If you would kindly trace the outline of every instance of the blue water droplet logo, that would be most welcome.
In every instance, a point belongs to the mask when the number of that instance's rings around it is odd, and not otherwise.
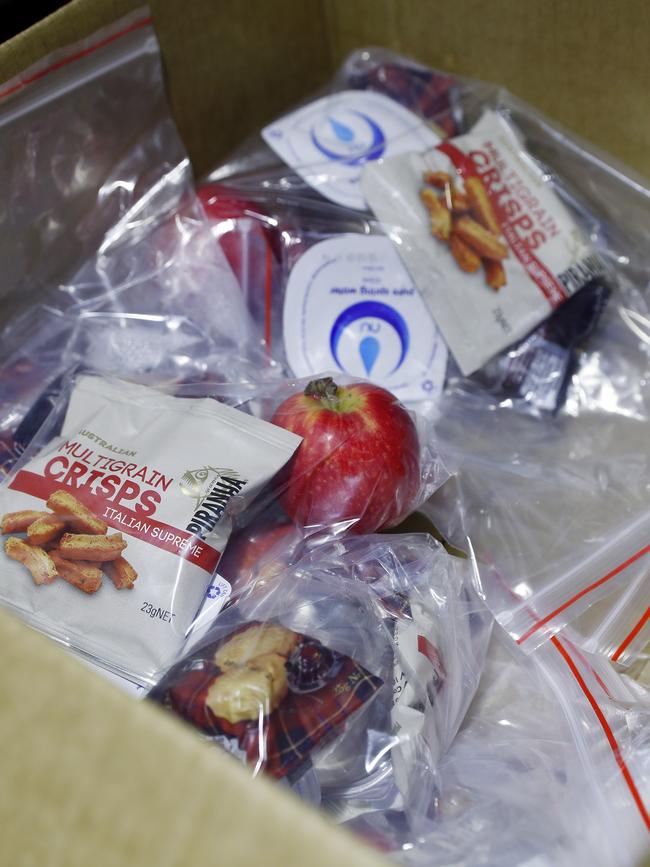
[[[370,376],[373,367],[378,357],[380,350],[380,346],[379,342],[375,337],[367,336],[360,341],[359,348],[359,352],[367,375]]]
[[[341,141],[347,143],[354,140],[355,134],[351,128],[332,117],[328,115],[328,121],[335,136]]]

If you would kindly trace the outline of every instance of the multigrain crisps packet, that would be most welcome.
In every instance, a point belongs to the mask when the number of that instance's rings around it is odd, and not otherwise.
[[[396,244],[414,280],[426,300],[464,376],[470,375],[503,349],[522,338],[590,280],[604,273],[605,265],[586,242],[571,215],[551,187],[543,171],[528,154],[510,124],[497,112],[486,111],[470,133],[442,143],[423,154],[404,154],[365,166],[361,184],[367,201]]]
[[[0,598],[33,624],[107,668],[140,683],[149,683],[176,655],[204,597],[230,532],[230,514],[245,507],[286,463],[300,443],[300,437],[210,399],[180,399],[140,385],[84,375],[75,382],[61,428],[62,407],[52,415],[0,493],[1,528],[5,536],[0,577]],[[231,589],[227,582],[218,578],[220,596],[225,602]]]

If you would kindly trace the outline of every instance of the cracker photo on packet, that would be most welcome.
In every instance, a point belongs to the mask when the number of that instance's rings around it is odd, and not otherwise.
[[[540,167],[532,159],[508,121],[496,111],[487,110],[468,134],[444,141],[427,152],[404,154],[365,165],[362,185],[367,201],[398,249],[464,376],[469,376],[499,352],[523,338],[569,298],[606,270],[601,257],[591,248]]]

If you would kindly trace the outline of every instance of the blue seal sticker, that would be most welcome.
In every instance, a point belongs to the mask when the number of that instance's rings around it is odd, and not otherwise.
[[[390,390],[403,401],[436,400],[443,389],[447,361],[447,349],[427,307],[411,280],[390,240],[384,236],[342,234],[317,243],[301,256],[289,274],[284,303],[284,340],[287,359],[296,376],[308,376],[339,370],[356,377],[368,379]]]
[[[367,208],[360,184],[363,166],[389,156],[429,149],[440,142],[439,136],[416,115],[385,95],[370,91],[349,90],[336,93],[317,100],[289,114],[262,130],[262,136],[269,147],[310,185],[325,197],[344,206],[362,210]]]

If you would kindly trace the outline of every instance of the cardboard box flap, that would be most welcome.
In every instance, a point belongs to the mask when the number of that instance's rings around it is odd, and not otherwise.
[[[472,0],[454,4],[419,2],[400,4],[390,0],[319,0],[310,3],[282,0],[271,4],[256,0],[241,4],[203,0],[152,0],[149,4],[162,50],[174,114],[198,175],[211,168],[244,138],[301,99],[322,86],[348,52],[363,45],[380,45],[406,53],[425,63],[454,72],[501,84],[549,115],[644,174],[650,176],[650,118],[645,110],[650,59],[645,44],[650,7],[641,0],[616,5],[578,0],[559,11],[554,4],[524,4],[508,0],[487,7]],[[75,41],[143,5],[139,0],[75,0],[0,47],[0,81],[7,80],[49,52]]]
[[[193,0],[190,4],[175,0],[155,0],[149,5],[161,48],[173,114],[198,176],[206,172],[247,136],[254,133],[288,107],[323,85],[332,71],[325,4],[318,2],[304,4],[288,0],[272,3],[250,0],[246,4]],[[141,0],[75,0],[0,47],[0,82],[5,81],[51,52],[83,38],[137,8],[147,9]]]
[[[360,867],[379,867],[384,861],[366,846],[329,824],[321,815],[266,779],[252,780],[244,767],[156,706],[134,700],[90,670],[60,648],[4,611],[0,611],[0,693],[3,697],[0,737],[4,750],[0,808],[0,863],[14,866],[40,864],[56,867],[116,865],[246,865],[260,864],[290,867],[309,863],[310,867],[350,864]]]

